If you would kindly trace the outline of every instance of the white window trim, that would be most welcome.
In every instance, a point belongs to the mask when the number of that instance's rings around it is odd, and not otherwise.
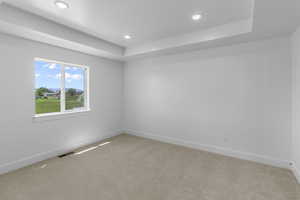
[[[52,60],[41,58],[35,58],[34,61],[42,61],[52,63],[60,64],[61,66],[61,90],[60,107],[61,111],[59,112],[46,113],[40,114],[36,114],[36,112],[35,107],[36,109],[35,100],[35,85],[34,88],[34,113],[33,117],[35,118],[46,117],[63,115],[77,113],[87,112],[91,110],[90,107],[90,81],[89,79],[90,75],[89,70],[90,70],[88,66],[75,64]],[[84,85],[84,96],[85,102],[84,100],[85,105],[84,107],[70,110],[66,110],[65,107],[65,67],[67,66],[71,66],[83,68],[85,70]]]

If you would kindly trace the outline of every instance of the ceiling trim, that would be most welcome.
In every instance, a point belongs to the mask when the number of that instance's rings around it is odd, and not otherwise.
[[[155,51],[159,51],[193,44],[202,44],[200,43],[216,40],[225,38],[239,35],[249,33],[252,31],[252,26],[253,22],[252,17],[250,19],[237,21],[208,29],[186,34],[155,41],[151,42],[138,46],[130,47],[126,49],[125,53],[125,57],[135,56],[141,54],[150,53]]]
[[[113,59],[121,59],[124,54],[125,48],[111,43],[65,26],[54,22],[39,16],[22,10],[6,3],[0,3],[0,31],[6,33],[14,35],[28,39],[37,41],[81,52],[102,57],[105,57]]]

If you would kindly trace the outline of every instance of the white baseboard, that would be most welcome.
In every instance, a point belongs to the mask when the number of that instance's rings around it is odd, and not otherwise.
[[[250,153],[242,152],[210,145],[205,145],[173,138],[146,133],[141,132],[133,130],[128,129],[124,131],[120,130],[110,132],[110,133],[100,137],[96,138],[88,143],[84,143],[78,144],[78,148],[99,141],[125,133],[146,138],[174,144],[188,147],[215,153],[223,155],[256,162],[278,167],[284,168],[291,169],[295,175],[300,184],[300,171],[293,164],[293,167],[290,167],[290,162],[288,161],[277,160],[275,159]],[[62,149],[57,149],[37,154],[15,161],[1,165],[0,166],[0,174],[2,174],[22,168],[33,164],[68,152],[75,149],[68,149],[60,148]]]
[[[53,157],[72,151],[77,148],[91,144],[105,139],[119,135],[123,133],[123,131],[122,130],[119,130],[115,131],[108,131],[108,133],[99,137],[94,138],[94,139],[87,142],[86,141],[81,143],[77,144],[77,147],[71,149],[67,148],[62,148],[49,151],[41,153],[36,154],[19,160],[0,165],[0,174],[8,173],[9,172],[28,166],[41,161],[46,160]]]
[[[273,166],[283,168],[290,169],[290,161],[284,160],[279,160],[265,156],[255,154],[251,153],[238,151],[221,147],[210,145],[201,144],[189,141],[162,136],[155,134],[142,132],[129,129],[127,129],[123,131],[128,134],[142,137],[160,141],[188,147],[192,148],[206,151],[236,158],[255,162]]]
[[[298,169],[297,168],[293,162],[293,167],[292,165],[291,169],[297,180],[300,185],[300,170]]]

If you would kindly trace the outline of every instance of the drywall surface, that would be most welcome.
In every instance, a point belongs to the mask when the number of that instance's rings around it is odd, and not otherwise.
[[[292,111],[293,117],[292,122],[293,120],[292,143],[292,148],[293,160],[295,165],[294,168],[296,176],[298,176],[300,183],[300,27],[293,35],[291,40],[292,48],[292,60],[293,60],[292,64],[293,68],[292,72],[293,76],[293,95]]]
[[[118,133],[121,128],[121,122],[123,79],[123,65],[122,63],[90,56],[64,49],[6,35],[0,35],[0,52],[1,68],[0,79],[1,91],[0,108],[1,112],[0,117],[0,173],[8,171],[57,154],[101,139]],[[91,111],[72,115],[39,119],[33,119],[34,111],[34,64],[33,62],[35,57],[72,63],[86,65],[90,67],[90,97]]]
[[[238,45],[165,56],[132,61],[127,63],[125,68],[124,87],[125,101],[124,111],[125,115],[124,124],[125,130],[129,133],[185,145],[243,158],[280,166],[287,167],[291,153],[291,66],[289,38],[277,38],[270,40],[260,41]]]

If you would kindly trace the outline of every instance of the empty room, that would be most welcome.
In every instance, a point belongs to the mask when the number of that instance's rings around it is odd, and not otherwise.
[[[0,90],[0,200],[300,200],[300,0],[82,0],[0,0]]]

